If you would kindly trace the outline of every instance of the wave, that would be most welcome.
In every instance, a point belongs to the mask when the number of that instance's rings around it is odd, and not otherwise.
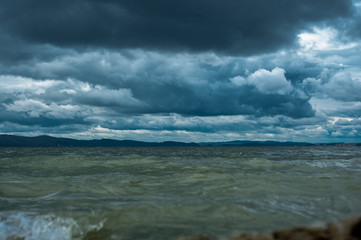
[[[39,215],[35,213],[27,212],[0,212],[0,240],[13,239],[36,240],[71,240],[82,239],[87,232],[97,231],[103,227],[104,220],[95,225],[87,224],[85,229],[75,220],[71,218],[62,217],[51,214]]]

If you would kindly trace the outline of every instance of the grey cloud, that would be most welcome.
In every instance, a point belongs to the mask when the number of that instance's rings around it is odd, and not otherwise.
[[[76,103],[89,105],[93,106],[104,107],[116,108],[120,112],[126,113],[137,112],[141,111],[137,109],[143,109],[147,104],[144,103],[133,97],[130,89],[105,89],[97,88],[99,89],[94,89],[87,92],[82,92],[73,96],[73,101]]]
[[[321,77],[317,79],[313,78],[306,78],[303,82],[302,87],[309,95],[314,96],[320,98],[330,98],[341,101],[350,102],[361,102],[361,96],[360,94],[361,90],[361,80],[356,76],[353,77],[351,72],[347,70],[341,70],[329,76],[325,79]]]
[[[350,37],[357,40],[361,38],[361,2],[358,0],[353,0],[354,8],[352,17],[343,22],[341,21],[338,25],[339,28],[343,30],[346,34],[347,37]]]
[[[118,116],[111,119],[116,120],[103,122],[102,126],[109,129],[128,129],[132,130],[141,129],[157,131],[157,130],[176,131],[201,132],[208,133],[215,133],[221,131],[244,131],[255,130],[258,125],[256,121],[249,121],[243,116],[211,116],[206,117],[194,116],[184,116],[177,114],[162,115],[156,114],[146,114],[142,115],[138,115],[131,118],[123,116],[122,118]]]
[[[0,110],[2,113],[0,120],[0,125],[16,124],[24,126],[30,126],[30,128],[27,128],[27,131],[34,131],[41,127],[57,127],[53,129],[55,132],[56,128],[59,131],[62,126],[77,126],[82,125],[89,126],[90,122],[86,121],[83,117],[61,118],[56,118],[42,115],[36,116],[31,116],[26,112],[20,112],[8,111],[4,108],[0,106]],[[3,131],[9,130],[4,127],[2,130]]]
[[[261,117],[237,115],[233,116],[208,116],[204,117],[200,116],[184,116],[176,114],[162,115],[156,115],[144,114],[146,115],[134,116],[131,118],[123,116],[124,117],[113,117],[111,121],[103,121],[102,126],[109,129],[128,129],[133,130],[140,129],[153,130],[155,131],[160,129],[170,131],[180,131],[212,133],[222,132],[229,132],[246,133],[251,131],[255,132],[267,129],[267,133],[273,128],[278,130],[281,129],[303,129],[316,126],[320,124],[326,124],[327,120],[323,117],[317,116],[309,118],[298,119],[277,115],[279,116],[269,116]]]
[[[347,103],[342,103],[342,106],[336,109],[328,110],[324,111],[326,112],[328,116],[332,117],[351,118],[356,119],[361,118],[361,103],[359,102],[345,102]]]
[[[0,120],[0,122],[10,122],[19,124],[32,125],[44,126],[48,127],[53,126],[69,125],[80,124],[88,124],[84,119],[85,116],[89,115],[91,111],[85,109],[78,106],[70,105],[58,105],[54,103],[48,105],[40,101],[31,99],[26,99],[22,100],[17,100],[12,103],[4,103],[0,105],[0,109],[2,113]]]
[[[68,116],[71,119],[73,114],[79,116],[85,111],[89,111],[87,105],[91,106],[117,108],[122,109],[123,113],[131,112],[135,109],[143,107],[145,104],[134,98],[130,89],[121,88],[119,89],[109,89],[99,85],[95,85],[84,82],[69,79],[65,81],[57,80],[35,80],[27,78],[8,76],[0,76],[0,81],[1,94],[0,99],[2,103],[9,111],[22,112],[26,112],[31,117],[37,117],[40,115],[46,115],[55,118],[61,119]],[[58,109],[60,113],[57,113]]]
[[[291,1],[285,0],[272,1],[254,0],[239,1],[235,0],[222,1],[212,0],[173,1],[161,0],[154,2],[144,0],[100,1],[93,0],[71,1],[44,1],[38,0],[24,1],[3,1],[1,7],[0,28],[11,35],[33,43],[47,43],[59,46],[68,46],[80,48],[88,46],[122,48],[144,48],[174,50],[216,51],[231,54],[253,54],[273,51],[283,47],[292,45],[298,32],[310,24],[350,16],[352,12],[352,1],[348,0]]]
[[[336,137],[341,139],[344,138],[352,138],[360,140],[361,138],[361,121],[360,119],[352,120],[339,119],[332,124],[327,124],[326,128],[329,132],[331,136]]]
[[[352,77],[351,73],[343,72],[339,72],[331,78],[329,82],[323,86],[325,91],[327,92],[327,95],[335,99],[345,101],[361,101],[361,79],[355,78]]]
[[[314,112],[306,97],[298,94],[293,88],[291,82],[285,78],[285,71],[277,67],[269,70],[259,69],[249,73],[248,77],[244,75],[248,64],[244,58],[221,58],[213,54],[205,54],[197,55],[179,54],[174,56],[152,52],[136,51],[129,51],[123,54],[106,52],[102,53],[96,52],[61,57],[50,62],[38,62],[36,68],[41,78],[50,77],[57,79],[65,79],[62,81],[58,80],[42,94],[41,98],[51,101],[68,101],[76,103],[108,108],[119,113],[159,113],[164,114],[175,113],[193,116],[237,115],[241,114],[263,116],[284,115],[296,118],[308,117],[313,116]],[[249,78],[249,84],[243,85],[234,84],[231,80],[240,75]],[[79,80],[68,80],[75,76]],[[89,88],[88,92],[81,89]],[[277,88],[273,85],[278,82]]]
[[[7,72],[5,71],[10,71],[20,65],[26,68],[22,71],[27,70],[27,76],[31,76],[35,77],[36,69],[25,67],[30,67],[31,64],[35,64],[39,61],[51,61],[56,58],[76,53],[71,49],[61,48],[47,43],[43,43],[39,44],[29,43],[14,36],[10,36],[7,32],[2,31],[0,27],[0,65],[2,74]]]
[[[2,133],[13,134],[21,135],[34,136],[44,135],[44,133],[59,136],[58,133],[69,133],[69,134],[80,131],[85,131],[90,127],[82,122],[78,122],[74,121],[70,124],[63,125],[61,124],[47,124],[47,120],[45,118],[44,124],[39,124],[39,120],[32,121],[28,124],[29,123],[20,122],[16,123],[16,122],[5,121],[5,122],[0,121],[0,128]]]
[[[215,89],[208,86],[204,86],[164,84],[151,85],[147,83],[143,83],[143,87],[141,88],[135,85],[131,88],[135,96],[152,106],[151,113],[169,113],[174,112],[179,114],[205,116],[210,115],[235,115],[239,114],[263,116],[266,115],[285,115],[297,118],[305,117],[309,117],[313,115],[313,110],[307,99],[300,98],[296,95],[265,94],[252,87],[247,86],[243,87],[237,87],[231,84],[224,84]]]
[[[154,137],[163,140],[175,139],[191,140],[190,135],[201,141],[212,136],[214,140],[223,139],[268,139],[329,141],[350,136],[355,140],[360,133],[360,64],[360,42],[350,42],[357,39],[357,31],[353,36],[344,34],[356,27],[358,19],[349,0],[293,1],[239,1],[231,0],[224,2],[199,0],[193,1],[84,1],[4,1],[0,9],[0,132],[36,134],[64,134],[60,136],[134,138],[150,140]],[[317,28],[340,31],[325,49],[307,49],[297,44],[297,34],[306,29],[313,31]]]

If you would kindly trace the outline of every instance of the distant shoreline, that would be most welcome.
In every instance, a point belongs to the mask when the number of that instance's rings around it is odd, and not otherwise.
[[[223,142],[208,142],[196,143],[192,142],[190,143],[173,141],[155,142],[148,142],[129,140],[100,139],[86,140],[79,140],[68,138],[60,138],[43,135],[42,136],[30,137],[12,135],[0,134],[0,147],[195,147],[210,146],[217,147],[215,146],[234,147],[238,146],[251,147],[257,147],[288,146],[286,147],[297,146],[307,146],[330,145],[339,145],[344,144],[361,146],[361,143],[323,143],[293,142],[267,141],[240,141],[242,140]]]

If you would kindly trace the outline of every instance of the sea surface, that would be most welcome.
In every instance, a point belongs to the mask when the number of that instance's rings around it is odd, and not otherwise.
[[[307,224],[315,224],[361,214],[361,147],[349,145],[331,146],[283,147],[174,147],[64,148],[0,148],[0,239],[53,240],[82,239],[127,239],[131,240],[156,239],[174,239],[180,236],[207,235],[216,238],[248,232],[259,232]]]

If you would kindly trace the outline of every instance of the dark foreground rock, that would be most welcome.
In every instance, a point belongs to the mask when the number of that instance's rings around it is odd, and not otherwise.
[[[361,240],[361,217],[354,217],[352,218],[344,219],[337,222],[330,223],[324,226],[310,226],[298,227],[280,230],[275,231],[255,234],[249,233],[243,234],[236,236],[232,236],[224,238],[212,238],[204,236],[192,237],[188,238],[182,237],[176,240],[221,240],[225,239],[234,240]]]

